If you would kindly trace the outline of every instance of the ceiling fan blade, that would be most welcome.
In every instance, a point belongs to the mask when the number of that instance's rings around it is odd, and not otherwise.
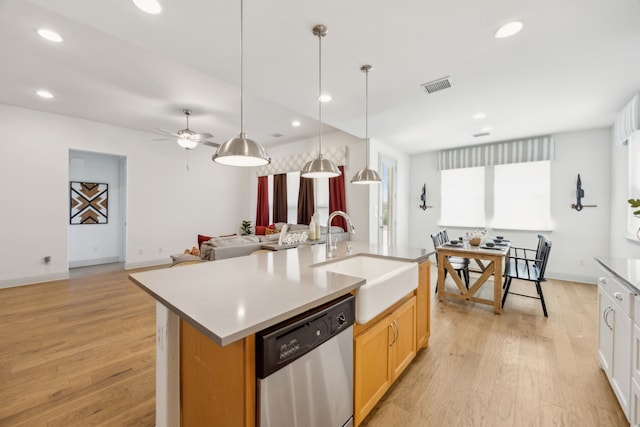
[[[163,142],[170,141],[174,142],[175,140],[176,139],[164,138],[158,138],[154,139],[150,139],[147,141],[152,142]]]
[[[218,147],[221,145],[217,143],[204,140],[200,140],[199,143],[205,145],[213,147]]]
[[[168,134],[174,137],[175,138],[179,138],[181,137],[177,134],[168,130],[160,128],[155,128],[158,130]]]
[[[196,133],[191,136],[192,139],[201,140],[209,139],[213,137],[213,135],[209,133]]]

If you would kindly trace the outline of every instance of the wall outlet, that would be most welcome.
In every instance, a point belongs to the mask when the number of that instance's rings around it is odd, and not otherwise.
[[[45,256],[44,258],[44,262],[45,264],[49,264],[51,261],[51,256]]]
[[[584,266],[584,260],[582,259],[578,259],[577,264],[579,266]]]
[[[99,248],[97,247],[99,246],[95,246],[93,247],[94,253],[97,253]]]
[[[143,254],[143,249],[138,249],[138,254],[141,255]]]
[[[158,250],[159,253],[163,253],[163,247],[159,247]]]

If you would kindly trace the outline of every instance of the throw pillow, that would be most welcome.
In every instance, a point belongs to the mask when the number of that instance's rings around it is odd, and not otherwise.
[[[200,257],[189,254],[182,254],[178,255],[171,255],[172,262],[172,266],[173,265],[184,262],[193,261],[200,261]]]
[[[265,231],[265,235],[278,234],[279,234],[279,231],[276,229],[266,228]]]
[[[258,235],[265,235],[267,227],[265,226],[255,226],[255,234]]]
[[[210,236],[202,235],[198,234],[197,239],[198,243],[198,247],[199,249],[204,241],[209,241],[212,237]]]

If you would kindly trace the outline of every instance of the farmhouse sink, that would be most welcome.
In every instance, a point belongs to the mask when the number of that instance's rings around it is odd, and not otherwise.
[[[357,255],[330,262],[314,265],[315,269],[337,273],[366,279],[366,283],[359,288],[356,294],[356,323],[364,324],[389,307],[413,290],[417,289],[418,281],[418,267],[417,263],[367,255]]]

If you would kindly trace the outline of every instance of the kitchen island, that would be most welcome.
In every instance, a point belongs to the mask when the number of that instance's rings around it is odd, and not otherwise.
[[[193,425],[194,420],[206,420],[208,416],[214,417],[219,425],[255,426],[255,333],[348,293],[353,293],[366,282],[363,278],[314,269],[314,265],[326,262],[325,245],[304,245],[299,248],[179,267],[133,274],[129,278],[157,300],[157,425]],[[429,251],[422,249],[406,249],[400,248],[380,250],[375,246],[356,242],[339,242],[338,255],[369,254],[420,263],[420,296],[417,300],[415,322],[419,348],[428,344],[428,283]],[[360,325],[359,331],[365,331],[367,325]]]

